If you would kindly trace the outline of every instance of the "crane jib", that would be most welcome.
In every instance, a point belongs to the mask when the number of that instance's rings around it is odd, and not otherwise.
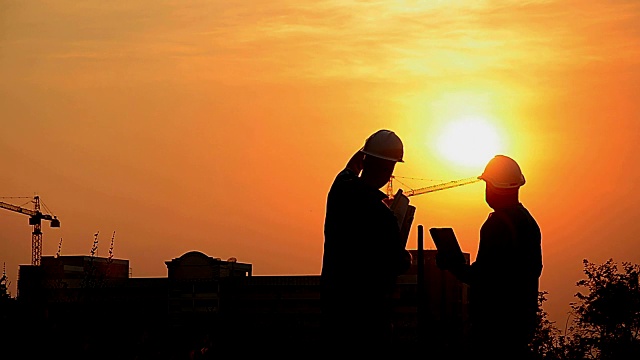
[[[443,190],[465,185],[470,184],[481,181],[478,177],[471,177],[438,184],[416,189],[406,190],[402,193],[408,197],[423,194],[436,191]],[[390,180],[387,186],[388,197],[393,198],[392,191],[393,193],[392,185]]]

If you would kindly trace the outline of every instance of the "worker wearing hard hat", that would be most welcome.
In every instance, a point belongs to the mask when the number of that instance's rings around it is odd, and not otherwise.
[[[328,193],[324,229],[324,247],[321,276],[321,293],[323,320],[324,349],[334,355],[338,351],[352,353],[362,351],[377,355],[391,346],[392,332],[392,309],[391,298],[397,276],[410,269],[411,255],[405,248],[397,221],[393,213],[383,201],[389,198],[380,189],[389,181],[397,162],[403,162],[403,143],[393,131],[379,130],[366,139],[363,147],[355,153],[345,167],[336,177]]]
[[[486,182],[485,200],[493,210],[480,228],[480,238],[476,259],[471,265],[462,263],[448,264],[437,255],[437,263],[440,268],[450,270],[458,279],[470,285],[470,309],[471,333],[470,352],[481,358],[504,359],[527,359],[530,354],[528,347],[533,337],[537,322],[539,280],[542,270],[541,231],[535,219],[519,200],[519,188],[526,183],[520,167],[512,158],[502,155],[498,155],[489,161],[483,173],[478,177]]]

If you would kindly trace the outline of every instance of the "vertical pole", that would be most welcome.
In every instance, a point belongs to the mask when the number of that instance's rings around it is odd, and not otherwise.
[[[417,308],[417,334],[418,342],[421,344],[423,340],[425,323],[424,322],[425,317],[424,314],[424,305],[425,301],[424,294],[424,254],[423,250],[424,244],[424,234],[423,225],[418,225],[417,228],[418,232],[417,247]]]

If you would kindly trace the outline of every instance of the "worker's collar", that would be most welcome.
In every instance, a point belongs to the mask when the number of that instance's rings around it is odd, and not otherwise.
[[[494,210],[504,210],[511,209],[519,207],[520,207],[523,205],[519,202],[514,203],[510,202],[512,203],[492,203],[491,206]]]

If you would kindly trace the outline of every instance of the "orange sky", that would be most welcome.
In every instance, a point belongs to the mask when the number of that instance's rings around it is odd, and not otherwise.
[[[636,1],[391,1],[370,2],[275,0],[264,2],[232,1],[3,1],[0,5],[0,197],[40,195],[43,202],[62,221],[59,230],[44,225],[43,255],[55,255],[61,237],[63,255],[90,254],[94,233],[100,231],[99,255],[107,257],[112,231],[116,231],[114,255],[130,260],[133,276],[167,276],[164,262],[193,249],[224,259],[233,256],[254,266],[254,274],[320,274],[325,197],[334,176],[371,133],[382,127],[396,131],[405,142],[405,163],[397,165],[395,175],[431,180],[401,180],[415,188],[480,174],[482,167],[466,167],[446,161],[432,146],[445,125],[471,115],[488,120],[503,135],[503,152],[519,161],[528,180],[520,198],[539,221],[543,234],[544,269],[540,289],[549,291],[547,310],[562,327],[582,273],[582,259],[640,262],[638,195],[634,191],[640,179],[637,157],[640,146],[640,4]],[[417,211],[414,225],[455,227],[464,250],[475,256],[479,228],[490,210],[485,204],[482,183],[411,197]],[[0,209],[0,261],[5,263],[14,294],[18,267],[31,261],[31,229],[26,216]],[[29,208],[29,199],[0,199]],[[416,229],[410,235],[409,248],[416,248]]]

